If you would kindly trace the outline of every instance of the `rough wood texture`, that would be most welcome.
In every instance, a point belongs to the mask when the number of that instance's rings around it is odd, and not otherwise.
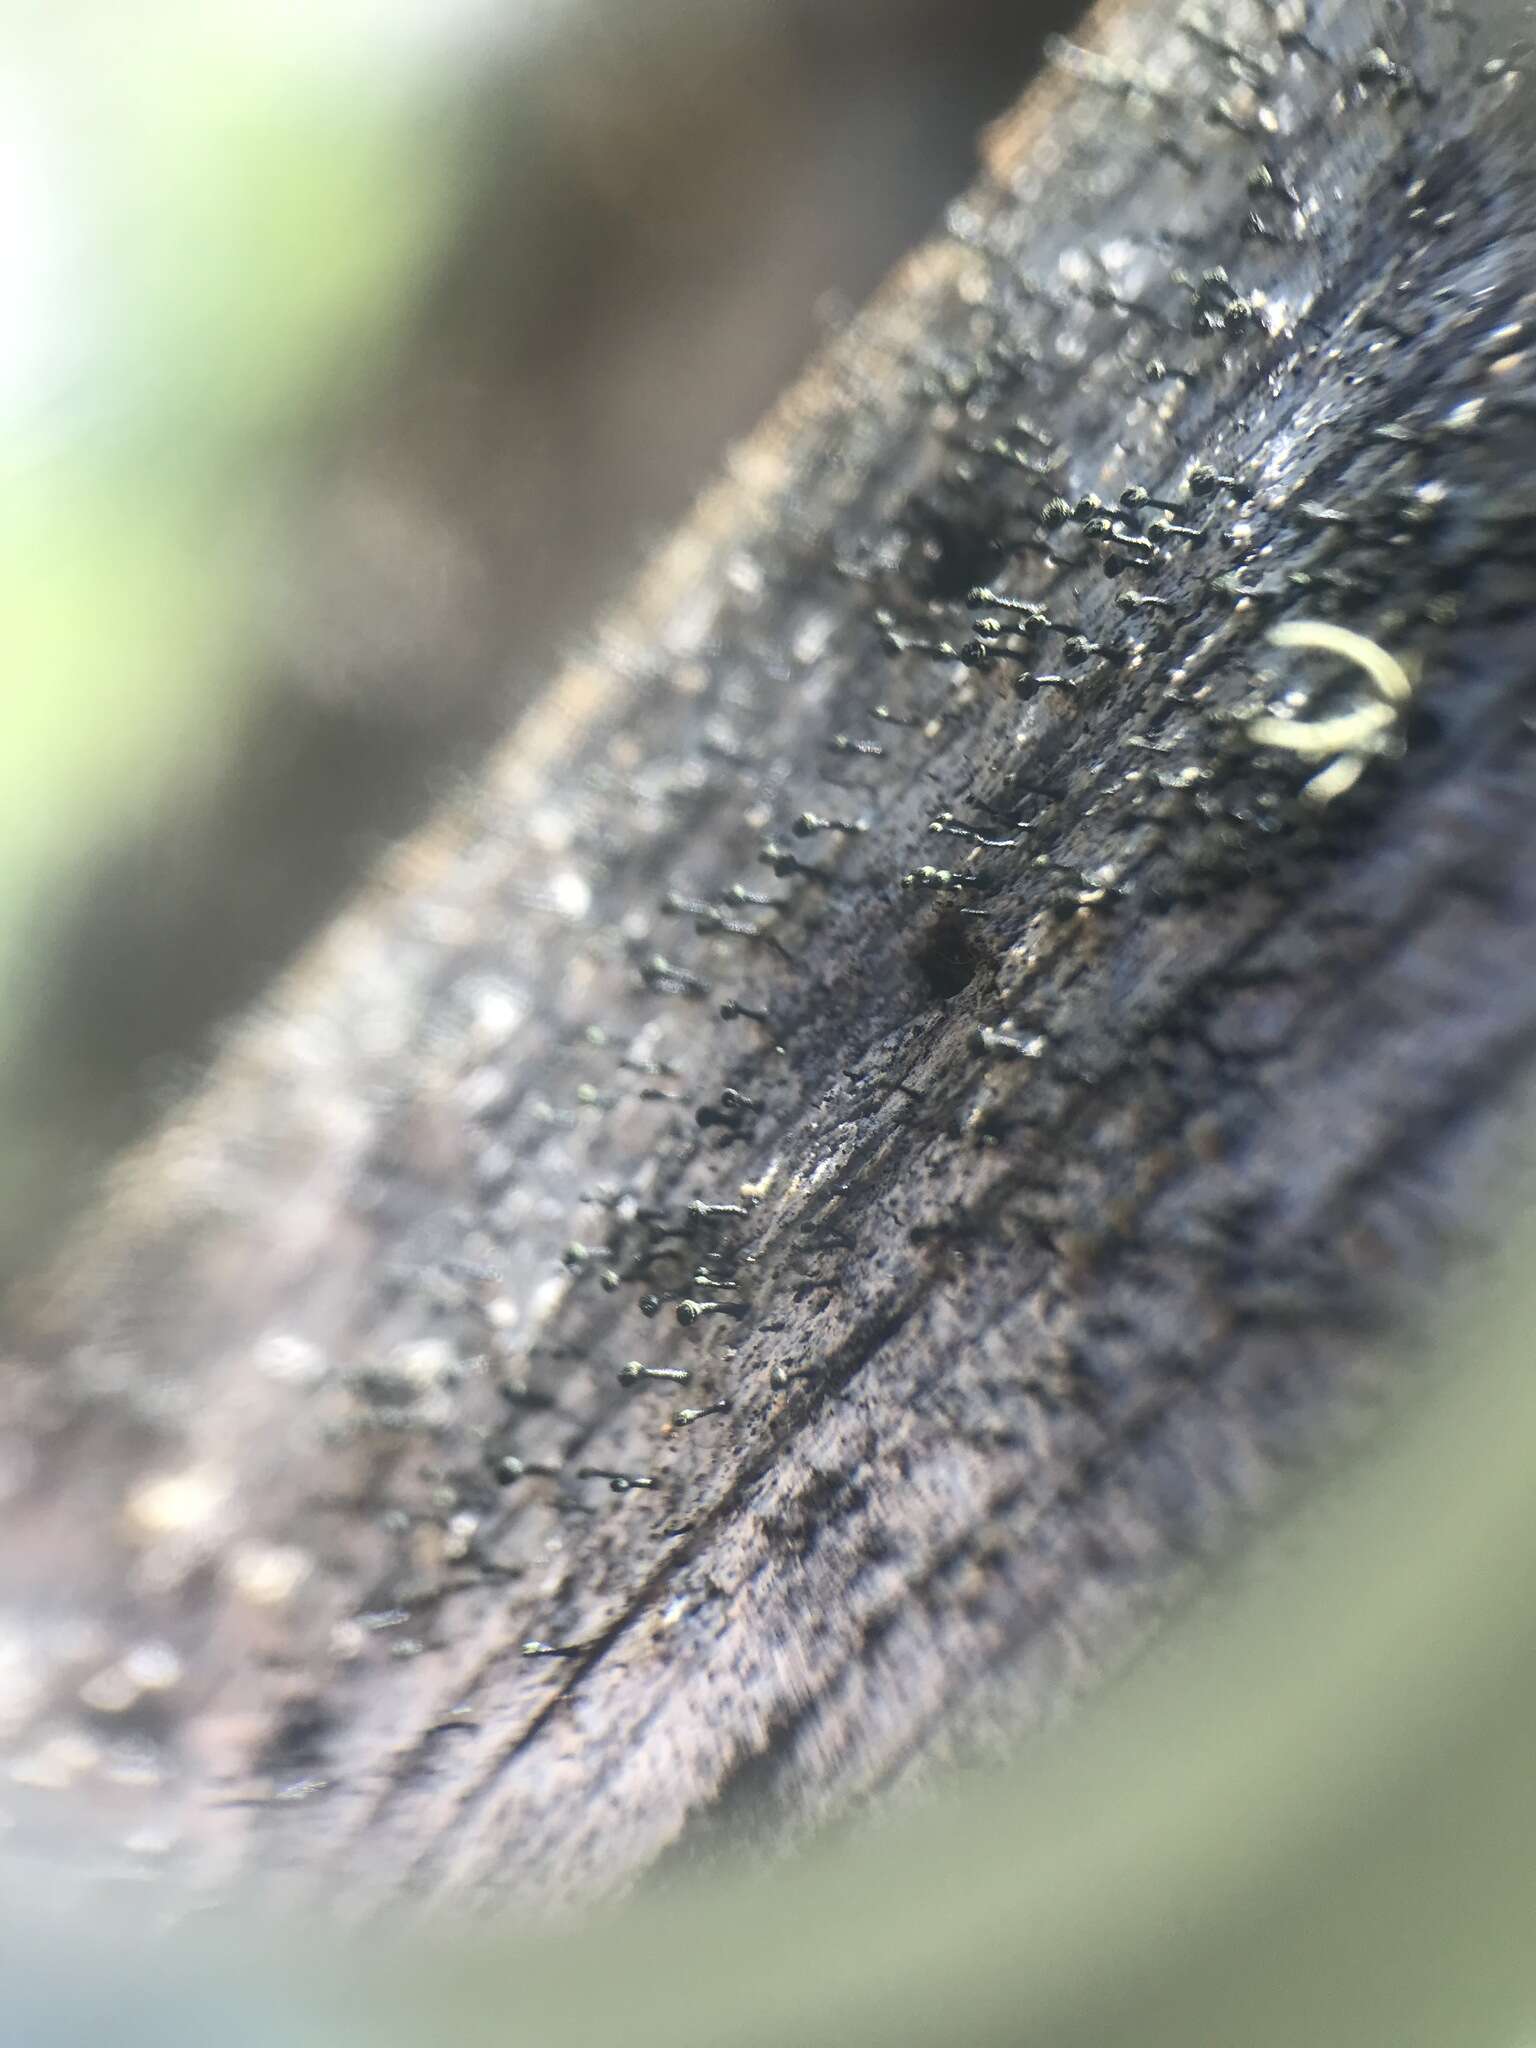
[[[44,1837],[88,1799],[98,1862],[168,1846],[196,1878],[266,1871],[354,1907],[407,1890],[548,1904],[614,1889],[743,1819],[773,1839],[855,1806],[943,1753],[1037,1725],[1097,1677],[1375,1391],[1358,1335],[1478,1212],[1536,1027],[1526,528],[1536,417],[1529,339],[1530,191],[1518,82],[1469,55],[1457,21],[1332,0],[1225,10],[1236,53],[1133,7],[1100,32],[1142,85],[1053,76],[992,145],[985,181],[736,462],[618,623],[518,729],[462,813],[407,850],[233,1050],[209,1099],[127,1172],[103,1219],[17,1315],[1,1584],[20,1654],[7,1708],[21,1839]],[[1322,615],[1364,630],[1421,674],[1396,750],[1326,808],[1299,793],[1316,764],[1256,746],[1241,720],[1282,685],[1321,697],[1341,672],[1264,644],[1278,618]],[[1144,506],[1107,535],[1046,505],[1140,485],[1175,508],[1172,533]],[[1049,613],[1008,660],[976,584]],[[618,1385],[625,1361],[689,1369],[688,1387]],[[890,634],[981,648],[964,660],[886,647]],[[802,812],[861,828],[792,833]]]

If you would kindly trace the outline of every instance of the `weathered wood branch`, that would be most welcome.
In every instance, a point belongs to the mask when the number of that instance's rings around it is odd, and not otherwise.
[[[103,1215],[17,1313],[3,1582],[19,1613],[49,1589],[13,1743],[46,1831],[67,1778],[100,1805],[110,1730],[142,1734],[163,1781],[114,1785],[120,1835],[163,1823],[199,1876],[277,1870],[350,1899],[478,1891],[542,1905],[612,1889],[746,1816],[776,1836],[847,1810],[943,1754],[1038,1725],[1118,1659],[1377,1389],[1358,1339],[1480,1214],[1536,1028],[1527,503],[1536,418],[1529,340],[1530,158],[1517,84],[1447,20],[1338,3],[1233,9],[1232,46],[1125,9],[993,139],[984,181],[735,462],[615,625],[550,690],[455,816],[406,850],[231,1051],[208,1098],[126,1171]],[[1269,628],[1317,616],[1365,633],[1417,680],[1353,789],[1317,802],[1316,760],[1255,741],[1244,720],[1281,691],[1314,717],[1356,687],[1322,657],[1272,649]]]

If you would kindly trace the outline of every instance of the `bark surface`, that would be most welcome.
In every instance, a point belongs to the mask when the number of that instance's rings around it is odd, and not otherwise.
[[[617,621],[556,682],[451,819],[408,847],[231,1049],[207,1098],[125,1170],[98,1220],[14,1313],[0,1572],[17,1675],[5,1704],[18,1841],[89,1827],[93,1870],[165,1852],[198,1883],[255,1873],[355,1908],[404,1893],[549,1905],[611,1891],[744,1825],[775,1841],[1064,1710],[1382,1393],[1366,1339],[1482,1214],[1536,1031],[1529,502],[1536,434],[1528,130],[1517,76],[1438,12],[1323,0],[1188,16],[1116,8],[990,141],[983,181],[735,461]],[[1353,787],[1324,804],[1303,787],[1321,764],[1246,730],[1255,710],[1332,716],[1364,685],[1347,665],[1267,640],[1297,618],[1343,623],[1391,653],[1414,683]]]

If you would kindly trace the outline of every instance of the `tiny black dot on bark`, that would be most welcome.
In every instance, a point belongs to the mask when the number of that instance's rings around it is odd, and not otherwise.
[[[917,936],[911,954],[927,1000],[936,1002],[949,1001],[969,987],[983,963],[983,955],[970,921],[958,913],[942,911],[926,920]]]

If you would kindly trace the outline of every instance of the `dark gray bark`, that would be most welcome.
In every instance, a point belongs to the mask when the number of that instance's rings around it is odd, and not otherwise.
[[[481,1891],[539,1905],[610,1890],[745,1819],[774,1838],[850,1809],[942,1754],[1036,1726],[1098,1677],[1380,1391],[1361,1338],[1479,1217],[1536,1026],[1527,504],[1536,419],[1529,341],[1530,178],[1518,88],[1451,20],[1343,1],[1227,9],[1235,51],[1134,8],[1103,27],[1124,79],[1051,79],[992,145],[989,176],[736,462],[615,625],[553,687],[455,817],[406,851],[232,1050],[208,1099],[135,1166],[98,1224],[19,1313],[3,1587],[99,1634],[33,1628],[44,1680],[14,1722],[24,1776],[67,1777],[102,1810],[102,1763],[58,1747],[60,1731],[137,1729],[169,1783],[114,1786],[123,1832],[165,1815],[196,1875],[275,1870],[347,1900]],[[1301,791],[1317,764],[1256,744],[1242,720],[1280,685],[1337,703],[1338,666],[1266,645],[1271,625],[1304,616],[1349,624],[1418,672],[1414,703],[1354,789],[1324,807]],[[179,1682],[103,1708],[100,1671],[144,1640],[175,1648]],[[1101,533],[1046,506],[1138,486],[1156,499]],[[1014,617],[973,585],[1043,610],[1011,658],[987,620]],[[691,1377],[620,1386],[627,1360]],[[47,1829],[61,1795],[37,1791],[23,1824]],[[981,644],[968,665],[903,643]]]

